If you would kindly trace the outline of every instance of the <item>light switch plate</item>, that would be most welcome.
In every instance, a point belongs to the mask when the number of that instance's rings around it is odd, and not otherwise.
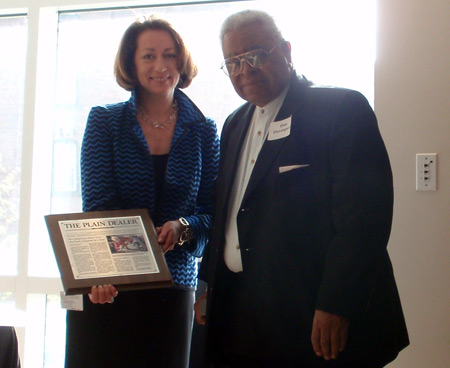
[[[436,191],[437,179],[437,153],[417,153],[416,156],[416,191]]]

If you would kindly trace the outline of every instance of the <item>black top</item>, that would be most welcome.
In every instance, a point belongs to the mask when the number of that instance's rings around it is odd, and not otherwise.
[[[156,211],[154,215],[155,219],[159,218],[162,201],[162,195],[164,184],[167,165],[169,154],[165,154],[161,155],[152,155],[154,167],[155,174],[156,192]]]

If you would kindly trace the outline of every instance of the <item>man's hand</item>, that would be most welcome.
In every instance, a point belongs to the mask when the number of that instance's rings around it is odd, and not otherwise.
[[[206,309],[205,311],[207,297],[207,293],[205,293],[199,297],[195,303],[194,307],[195,311],[195,316],[196,322],[200,325],[205,325],[206,323],[206,319],[205,315]]]
[[[318,310],[316,310],[314,315],[311,339],[314,351],[319,356],[323,356],[325,360],[336,359],[339,353],[343,351],[346,345],[349,326],[349,321],[344,317]]]

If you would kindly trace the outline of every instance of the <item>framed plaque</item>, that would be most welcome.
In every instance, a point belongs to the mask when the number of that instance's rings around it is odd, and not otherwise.
[[[46,215],[45,219],[66,295],[83,294],[89,293],[92,286],[110,284],[114,285],[118,290],[132,290],[165,287],[174,284],[161,248],[157,241],[156,230],[147,210],[143,209],[127,210],[96,211],[92,212]]]

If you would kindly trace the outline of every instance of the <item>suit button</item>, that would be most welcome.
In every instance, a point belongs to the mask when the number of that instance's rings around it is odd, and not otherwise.
[[[238,245],[236,245],[236,249],[239,250],[240,248],[240,246]]]

